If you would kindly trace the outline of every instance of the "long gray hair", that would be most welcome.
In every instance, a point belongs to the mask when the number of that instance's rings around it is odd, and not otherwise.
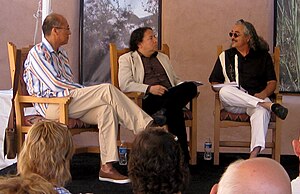
[[[269,51],[269,46],[268,44],[262,37],[258,36],[258,35],[253,25],[250,22],[244,21],[242,18],[235,23],[237,25],[243,25],[244,27],[244,34],[250,36],[249,47],[253,49],[254,50],[264,50]]]

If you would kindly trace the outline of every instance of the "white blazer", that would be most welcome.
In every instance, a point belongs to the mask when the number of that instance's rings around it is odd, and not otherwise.
[[[121,91],[126,92],[141,92],[145,93],[149,85],[145,84],[143,84],[144,76],[144,67],[140,56],[137,51],[131,52],[133,51],[131,51],[119,57],[119,65],[118,78],[119,84]],[[172,66],[171,67],[170,61],[168,56],[160,52],[158,52],[157,58],[162,65],[167,75],[172,86],[176,86],[181,81],[175,73]]]

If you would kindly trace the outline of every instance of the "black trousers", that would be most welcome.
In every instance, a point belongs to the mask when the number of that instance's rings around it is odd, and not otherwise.
[[[187,138],[186,128],[185,123],[183,109],[197,94],[197,87],[194,83],[190,82],[185,82],[177,86],[170,88],[165,94],[161,96],[149,94],[145,99],[143,99],[142,105],[142,109],[150,115],[154,114],[154,113],[163,108],[167,109],[166,110],[166,115],[168,128],[171,133],[177,136],[183,152],[184,156],[186,162],[188,162],[190,158],[188,147]]]

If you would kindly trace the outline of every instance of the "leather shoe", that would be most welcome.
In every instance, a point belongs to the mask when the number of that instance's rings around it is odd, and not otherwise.
[[[104,181],[120,184],[130,183],[131,182],[129,178],[126,176],[120,174],[117,170],[113,168],[109,172],[105,172],[100,169],[99,175],[99,179],[100,181]]]
[[[166,111],[167,110],[163,108],[161,109],[155,113],[151,116],[153,119],[155,124],[156,124],[160,126],[162,126],[166,124],[166,121],[167,119],[165,115]]]
[[[275,104],[272,104],[271,108],[272,112],[274,112],[276,116],[277,116],[281,119],[284,120],[286,117],[288,113],[288,109],[277,103],[273,103]]]

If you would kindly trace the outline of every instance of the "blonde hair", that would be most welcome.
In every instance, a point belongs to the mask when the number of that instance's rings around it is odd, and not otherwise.
[[[29,174],[25,176],[27,177],[17,176],[12,176],[0,177],[0,193],[13,194],[57,194],[57,193],[54,189],[53,185],[42,177],[36,174]]]
[[[74,147],[71,134],[67,127],[57,122],[45,120],[34,124],[29,131],[18,158],[17,166],[18,172],[21,176],[25,176],[31,173],[35,173],[41,176],[50,182],[55,186],[59,187],[63,187],[71,178],[70,169],[70,159],[72,158],[74,151]]]

